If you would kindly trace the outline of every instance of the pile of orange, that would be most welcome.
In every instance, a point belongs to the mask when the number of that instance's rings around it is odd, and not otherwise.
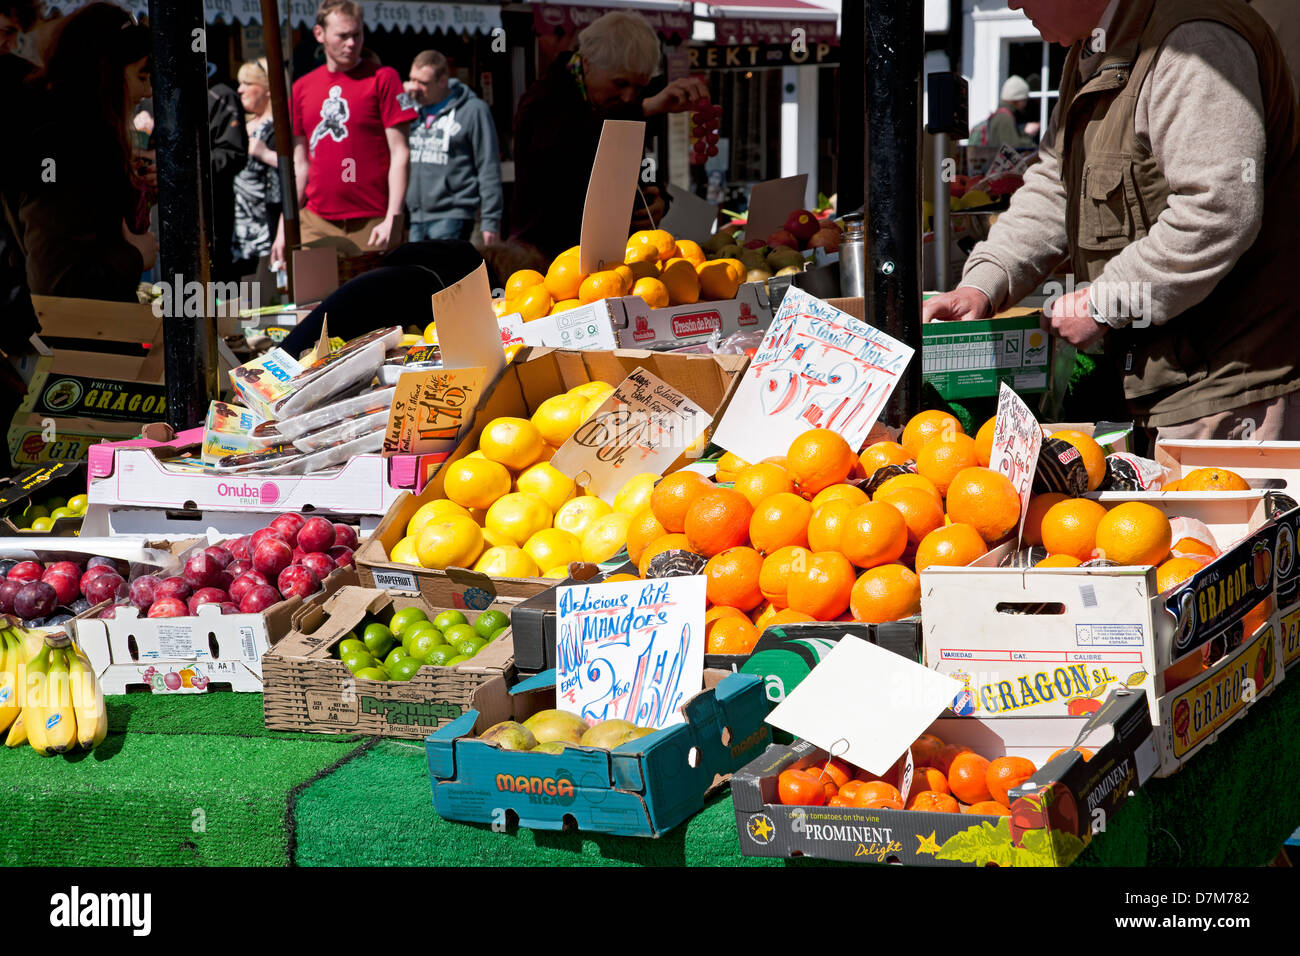
[[[581,271],[578,245],[566,250],[554,259],[544,274],[532,269],[516,271],[507,280],[502,298],[494,300],[493,307],[498,316],[520,313],[525,322],[608,298],[637,295],[652,309],[701,301],[733,299],[746,276],[745,266],[737,259],[707,260],[703,249],[692,240],[678,239],[663,229],[637,231],[629,238],[623,263],[589,274]]]
[[[1029,780],[1037,770],[1033,762],[1021,756],[1003,756],[990,760],[964,745],[947,744],[934,735],[924,734],[912,745],[913,777],[905,800],[902,790],[902,759],[883,777],[859,769],[839,758],[783,771],[778,778],[778,798],[784,805],[855,807],[865,809],[912,810],[1010,816],[1010,791]],[[1081,749],[1085,761],[1092,754]]]

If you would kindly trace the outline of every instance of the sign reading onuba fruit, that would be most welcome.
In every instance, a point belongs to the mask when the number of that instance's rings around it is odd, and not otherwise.
[[[782,454],[798,436],[811,428],[826,428],[841,435],[855,451],[861,448],[914,352],[912,348],[797,288],[790,288],[715,433],[713,441],[742,458],[756,463],[773,454]]]

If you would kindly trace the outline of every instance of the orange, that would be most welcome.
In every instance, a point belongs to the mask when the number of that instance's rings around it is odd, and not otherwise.
[[[780,609],[769,601],[764,601],[750,613],[750,618],[760,633],[766,629]]]
[[[1096,546],[1097,527],[1106,514],[1105,508],[1096,501],[1079,498],[1070,498],[1052,505],[1044,514],[1041,524],[1043,546],[1053,555],[1061,554],[1076,557],[1082,562],[1092,559]]]
[[[951,414],[937,410],[927,410],[919,413],[911,418],[904,428],[901,440],[901,444],[910,458],[915,459],[926,443],[945,435],[963,434],[963,430],[959,421]]]
[[[845,556],[837,552],[821,552],[812,554],[802,571],[791,571],[788,577],[787,596],[789,607],[797,611],[801,611],[823,621],[832,620],[848,609],[855,576],[853,567]]]
[[[498,499],[510,491],[511,483],[510,473],[503,464],[483,458],[470,458],[466,457],[445,466],[443,472],[443,492],[450,501],[465,508],[487,509]]]
[[[679,252],[677,244],[673,236],[664,229],[646,230],[645,242],[656,250],[659,261],[666,262],[678,256]]]
[[[889,503],[876,501],[854,508],[847,517],[841,539],[841,550],[854,565],[865,569],[897,561],[906,549],[908,537],[907,525],[901,512]]]
[[[812,557],[813,552],[804,547],[788,546],[775,551],[764,558],[759,578],[759,587],[764,598],[779,608],[788,607],[787,592],[789,576],[793,572],[802,571]]]
[[[749,540],[749,523],[754,510],[742,494],[732,489],[716,488],[695,498],[685,513],[684,532],[692,550],[706,557],[710,557],[728,548],[747,544]]]
[[[944,741],[931,734],[923,734],[912,744],[913,764],[918,767],[933,766],[933,760],[945,745]],[[946,792],[946,778],[943,791]]]
[[[912,794],[925,790],[929,790],[942,794],[949,794],[949,788],[947,780],[944,774],[936,768],[925,766],[915,766],[911,790]]]
[[[666,476],[655,485],[650,497],[650,505],[655,517],[667,532],[683,532],[687,510],[695,500],[714,489],[714,485],[698,473],[691,471],[681,471]]]
[[[633,516],[629,525],[626,546],[630,560],[635,564],[639,564],[640,558],[646,547],[654,540],[666,534],[666,530],[655,516],[651,507],[646,507]]]
[[[787,469],[795,481],[802,496],[810,500],[819,492],[830,486],[844,482],[856,462],[856,457],[847,443],[840,435],[825,429],[813,429],[798,436],[791,444],[786,455]]]
[[[1198,538],[1190,537],[1183,537],[1171,545],[1171,552],[1178,554],[1201,555],[1212,558],[1218,556],[1220,552],[1215,546]]]
[[[679,238],[675,241],[679,257],[684,258],[691,262],[698,267],[706,261],[706,256],[701,246],[692,240]]]
[[[1093,438],[1077,430],[1063,430],[1051,434],[1049,438],[1062,440],[1072,445],[1079,451],[1088,475],[1088,491],[1096,491],[1105,479],[1107,467],[1105,452]]]
[[[1062,568],[1077,567],[1081,565],[1082,561],[1078,558],[1072,555],[1058,554],[1049,554],[1049,556],[1036,563],[1034,568]]]
[[[713,604],[730,606],[742,611],[750,611],[762,603],[764,596],[759,587],[759,577],[763,561],[758,552],[749,547],[734,547],[721,552],[709,559],[703,570],[706,581],[706,597]]]
[[[748,620],[747,615],[738,609],[733,607],[722,605],[715,605],[707,609],[705,613],[705,621],[706,635],[712,628],[713,623],[718,620],[725,617],[731,617],[744,620]]]
[[[1181,480],[1165,482],[1159,490],[1169,492],[1184,490],[1182,484]]]
[[[1087,748],[1076,747],[1074,748],[1062,748],[1055,751],[1048,758],[1049,762],[1064,753],[1068,752],[1069,749],[1073,749],[1081,754],[1085,762],[1089,761],[1093,757],[1093,752]]]
[[[493,420],[485,427],[479,438],[479,448],[489,460],[495,461],[514,471],[520,471],[537,461],[543,452],[544,439],[538,427],[526,418],[501,417]]]
[[[987,552],[987,547],[983,539],[975,529],[968,525],[958,523],[939,528],[925,536],[917,548],[914,564],[918,574],[924,569],[931,566],[966,566]]]
[[[545,289],[555,301],[559,301],[579,298],[579,292],[583,281],[587,276],[580,271],[578,256],[562,254],[551,263],[544,278]]]
[[[717,461],[715,479],[719,482],[734,482],[740,473],[751,465],[750,463],[740,458],[732,452],[724,452]]]
[[[849,484],[837,484],[825,488],[814,497],[811,502],[814,513],[825,504],[833,500],[844,500],[855,506],[867,503],[870,499],[867,493],[857,486]]]
[[[996,801],[981,801],[963,810],[963,812],[971,814],[990,816],[1010,816],[1011,813],[1008,807]]]
[[[976,466],[964,469],[956,475],[948,489],[947,498],[947,513],[953,522],[968,524],[975,528],[987,544],[991,545],[1015,531],[1020,519],[1020,496],[1006,475]]]
[[[578,299],[584,304],[602,299],[622,296],[626,292],[625,277],[612,269],[594,273],[586,277],[579,286]]]
[[[975,438],[975,443],[978,460],[978,464],[983,467],[989,467],[991,458],[992,446],[996,424],[996,416],[990,418],[980,427]]]
[[[808,525],[813,513],[812,505],[793,492],[781,492],[763,499],[754,509],[749,524],[749,541],[764,556],[786,546],[808,546]]]
[[[907,810],[926,812],[942,812],[955,813],[960,812],[959,804],[950,794],[933,791],[920,791],[912,796],[907,805]]]
[[[631,265],[637,263],[658,263],[658,251],[656,247],[645,241],[645,231],[633,235],[628,241],[625,251],[625,264]]]
[[[849,514],[858,506],[847,500],[833,500],[814,510],[808,526],[808,545],[814,551],[840,551],[843,533]]]
[[[944,500],[938,489],[931,480],[918,474],[908,473],[893,476],[883,481],[876,490],[874,497],[878,499],[883,495],[887,495],[900,488],[918,488],[925,491],[933,497],[936,502],[942,506]]]
[[[648,261],[629,261],[625,263],[626,268],[632,273],[634,283],[642,279],[649,278],[653,278],[657,279],[658,275],[657,263],[652,259]],[[666,290],[664,290],[665,305],[667,301],[666,296]]]
[[[1042,546],[1041,526],[1043,517],[1050,508],[1057,503],[1068,499],[1065,494],[1058,492],[1049,492],[1031,496],[1027,509],[1023,528],[1022,545],[1027,546]]]
[[[853,587],[850,598],[850,607],[855,621],[875,623],[900,620],[920,613],[920,603],[921,595],[919,577],[913,572],[900,564],[887,564],[866,570],[857,580]]]
[[[899,511],[907,525],[908,539],[908,548],[914,552],[926,535],[944,525],[944,511],[928,492],[919,488],[900,486],[891,492],[877,494],[874,501],[891,505]]]
[[[645,577],[650,560],[660,553],[667,551],[677,550],[692,551],[684,534],[676,533],[670,533],[656,539],[645,547],[637,564],[638,570],[641,576]]]
[[[986,782],[987,788],[993,799],[1005,807],[1010,807],[1008,792],[1031,778],[1037,769],[1031,761],[1025,758],[1016,756],[1004,756],[995,759],[989,763],[986,772]],[[966,801],[973,804],[979,801]]]
[[[806,613],[785,608],[776,611],[765,623],[760,629],[760,633],[767,628],[789,624],[811,622],[815,620],[812,616]]]
[[[625,264],[617,264],[607,270],[621,277],[623,290],[621,294],[625,295],[629,294],[635,282],[638,277],[632,268]]]
[[[1096,546],[1100,556],[1123,565],[1157,565],[1168,556],[1172,539],[1170,521],[1160,510],[1145,502],[1125,502],[1111,509],[1099,522],[1096,529]]]
[[[514,311],[519,313],[525,322],[533,321],[549,314],[553,307],[555,301],[546,287],[539,285],[523,291],[514,301]]]
[[[906,463],[911,457],[901,445],[892,441],[881,441],[873,444],[863,450],[859,457],[860,461],[868,476],[872,475],[877,469],[891,465],[901,465]]]
[[[784,492],[795,492],[795,484],[786,470],[778,465],[767,463],[753,464],[740,471],[734,482],[734,489],[746,497],[752,506],[757,507],[761,501],[773,495]]]
[[[745,281],[747,274],[747,268],[741,261],[733,258],[723,258],[715,261],[723,263],[729,270],[735,282],[740,283]]]
[[[650,309],[658,309],[665,308],[671,303],[667,287],[656,277],[641,277],[636,279],[631,291],[632,295],[640,297]]]
[[[583,304],[578,298],[562,300],[555,301],[550,314],[553,314],[578,307]]]
[[[739,287],[739,282],[726,262],[718,261],[710,261],[696,264],[701,296],[706,300],[724,300],[734,298]]]
[[[759,638],[759,630],[747,619],[727,616],[715,622],[706,639],[706,654],[734,655],[749,654]]]
[[[1179,480],[1179,491],[1243,491],[1251,489],[1248,482],[1236,473],[1224,468],[1200,468],[1192,471]],[[1164,489],[1169,490],[1167,484]]]
[[[1160,564],[1157,569],[1157,592],[1163,594],[1184,583],[1205,565],[1207,559],[1191,557],[1172,557]]]
[[[660,279],[668,291],[670,304],[674,305],[696,303],[700,297],[700,281],[693,265],[687,259],[669,259],[661,268]]]
[[[958,753],[952,760],[947,774],[951,793],[964,803],[971,804],[993,799],[987,780],[987,773],[990,763],[987,759],[973,752]]]
[[[950,485],[958,473],[967,468],[979,466],[975,440],[961,433],[939,437],[925,444],[918,453],[916,461],[917,473],[931,480],[942,495],[946,496]]]
[[[931,761],[930,766],[934,767],[947,776],[954,759],[962,753],[972,753],[971,748],[965,745],[947,744],[939,749]]]
[[[543,284],[545,276],[533,269],[525,269],[514,272],[508,279],[504,287],[505,299],[516,299],[527,290]]]

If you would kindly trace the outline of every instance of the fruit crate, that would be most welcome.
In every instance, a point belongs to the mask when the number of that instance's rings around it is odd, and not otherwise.
[[[473,425],[446,463],[458,461],[475,450],[485,425],[499,417],[530,417],[545,400],[588,381],[604,381],[615,386],[640,366],[674,387],[718,420],[748,360],[743,355],[678,355],[637,350],[579,351],[540,348],[521,351],[507,367],[477,411]],[[525,599],[554,586],[555,579],[493,577],[464,569],[435,570],[390,562],[389,553],[404,536],[410,519],[423,504],[444,498],[441,469],[418,495],[401,494],[355,555],[363,585],[406,595],[423,595],[428,601],[451,590],[452,608],[483,609],[496,598]]]
[[[966,745],[987,758],[1021,756],[1032,760],[1039,770],[1021,786],[1009,792],[1011,816],[826,806],[815,807],[787,806],[778,800],[778,777],[783,770],[825,765],[829,755],[803,739],[789,745],[775,745],[734,775],[731,782],[740,849],[744,856],[823,859],[922,866],[1068,866],[1156,769],[1158,759],[1149,713],[1141,693],[1116,690],[1097,713],[1081,717],[939,718],[926,731],[951,744]],[[1094,752],[1089,760],[1071,749],[1078,745]],[[1068,752],[1047,760],[1057,749]]]
[[[416,606],[432,617],[439,611],[449,609],[449,602],[428,602],[419,597],[393,596],[384,591],[360,587],[345,587],[325,601],[300,608],[294,615],[291,632],[262,657],[265,724],[269,729],[318,733],[345,733],[422,740],[433,729],[446,726],[473,710],[509,718],[510,700],[506,682],[513,672],[511,634],[507,631],[468,661],[452,667],[423,666],[409,681],[379,681],[356,678],[331,652],[366,616]],[[492,608],[509,614],[510,603],[493,603]],[[482,611],[466,610],[466,618],[472,623]]]
[[[771,742],[770,731],[762,720],[768,711],[761,683],[756,677],[705,670],[705,688],[681,708],[686,721],[610,750],[588,747],[566,747],[561,755],[503,750],[470,736],[498,721],[473,710],[425,739],[435,809],[444,819],[493,824],[495,830],[504,831],[514,824],[535,829],[558,830],[575,827],[584,832],[658,838],[703,808],[706,795],[724,778],[743,766]],[[519,720],[555,705],[553,692],[519,697],[513,717]],[[531,683],[518,685],[516,691],[527,691]]]
[[[1300,501],[1300,442],[1250,442],[1246,441],[1188,440],[1157,442],[1153,453],[1156,461],[1167,469],[1170,481],[1181,479],[1194,470],[1204,468],[1225,468],[1244,478],[1251,486],[1250,491],[1202,491],[1099,492],[1096,497],[1104,503],[1122,500],[1142,500],[1153,503],[1163,500],[1175,502],[1230,500],[1253,500],[1262,491],[1272,491]]]
[[[1176,590],[1159,595],[1154,567],[1022,569],[996,566],[1008,549],[997,549],[967,568],[928,568],[921,581],[925,664],[966,684],[953,709],[957,714],[1082,714],[1096,709],[1105,692],[1118,686],[1144,691],[1159,735],[1162,777],[1173,773],[1283,680],[1283,630],[1277,611],[1294,605],[1300,585],[1300,565],[1294,553],[1300,510],[1267,491],[1175,500],[1175,496],[1134,495],[1168,514],[1204,521],[1225,550]],[[1128,499],[1117,494],[1109,502]]]
[[[31,508],[44,506],[51,498],[58,497],[66,502],[78,495],[85,495],[87,476],[83,463],[58,461],[29,469],[14,477],[0,481],[0,535],[44,535],[52,537],[69,537],[78,536],[82,523],[82,515],[58,517],[46,531],[34,531],[31,527],[33,517],[46,515],[34,515]]]

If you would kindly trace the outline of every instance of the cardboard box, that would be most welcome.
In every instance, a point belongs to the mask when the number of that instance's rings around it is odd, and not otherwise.
[[[509,364],[476,412],[474,424],[445,463],[456,462],[478,448],[479,436],[488,423],[501,416],[529,418],[544,401],[584,382],[600,380],[616,385],[640,366],[676,388],[719,420],[748,360],[742,355],[675,355],[641,350],[583,351],[536,348],[523,351]],[[452,606],[481,609],[496,597],[529,598],[556,584],[553,578],[496,578],[463,569],[438,571],[392,563],[387,556],[404,535],[410,519],[423,504],[443,497],[441,469],[418,495],[399,495],[375,530],[357,551],[356,558],[363,585],[409,595],[422,594],[431,602],[450,585],[456,594]]]
[[[52,462],[81,462],[88,458],[91,447],[106,440],[129,439],[139,434],[140,424],[126,421],[115,422],[66,417],[51,417],[36,413],[18,412],[11,421],[7,434],[10,459],[16,467],[29,467]]]
[[[1182,502],[1197,500],[1249,500],[1265,489],[1300,501],[1300,442],[1261,442],[1214,440],[1192,441],[1158,441],[1153,453],[1155,461],[1167,470],[1169,481],[1181,479],[1198,468],[1215,467],[1229,469],[1248,481],[1252,490],[1231,492],[1161,491],[1112,493],[1103,491],[1098,497],[1104,502],[1115,500],[1168,500]]]
[[[265,723],[268,729],[320,733],[348,733],[422,740],[432,730],[455,723],[466,713],[486,712],[498,720],[509,719],[511,703],[506,683],[512,672],[512,641],[508,631],[469,660],[453,667],[423,666],[408,682],[355,679],[341,660],[331,656],[332,649],[368,615],[417,606],[431,617],[451,604],[427,602],[419,598],[396,597],[374,589],[347,586],[323,602],[301,607],[294,616],[291,632],[263,657]],[[509,603],[492,605],[508,614]],[[466,613],[471,623],[482,612]]]
[[[30,529],[30,520],[20,525],[19,519],[24,509],[55,496],[71,499],[75,495],[84,494],[86,489],[86,470],[81,464],[69,462],[56,462],[29,469],[13,478],[0,480],[0,535],[42,535],[56,537],[77,535],[82,525],[82,517],[61,517],[54,522],[48,532],[37,532]]]
[[[580,831],[658,838],[701,809],[708,791],[763,750],[771,739],[763,720],[767,709],[757,678],[706,671],[706,685],[714,683],[682,706],[686,721],[610,750],[588,747],[569,747],[560,755],[503,750],[470,736],[495,723],[472,711],[425,739],[435,808],[444,819],[509,826],[512,817],[520,826],[554,831],[575,825]],[[514,719],[523,720],[536,711],[555,706],[553,697],[533,695],[526,705],[516,706]]]
[[[1157,757],[1149,715],[1141,694],[1122,690],[1113,692],[1100,711],[1086,717],[992,718],[939,718],[924,729],[948,743],[966,745],[989,759],[1010,754],[1031,759],[1039,770],[1025,785],[1011,791],[1012,816],[838,807],[800,807],[779,803],[778,776],[785,769],[824,765],[828,754],[805,741],[772,747],[733,776],[731,784],[741,851],[746,856],[796,857],[927,866],[1068,866],[1089,843],[1095,827],[1112,817],[1156,768]],[[1071,751],[1049,761],[1052,751],[1078,745],[1094,751],[1090,761]]]

